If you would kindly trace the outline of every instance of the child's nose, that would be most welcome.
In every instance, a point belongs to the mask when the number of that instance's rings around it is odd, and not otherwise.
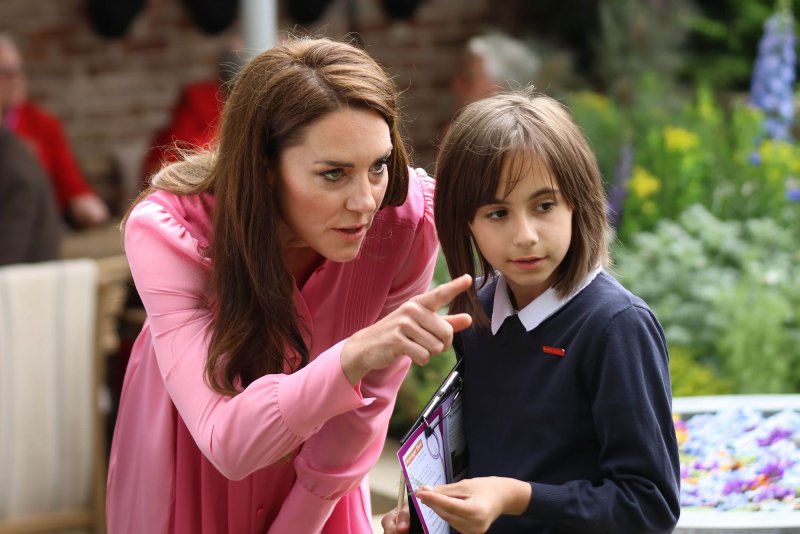
[[[527,218],[521,218],[516,226],[513,241],[515,246],[526,246],[537,243],[539,239],[535,221],[532,220],[526,217]]]

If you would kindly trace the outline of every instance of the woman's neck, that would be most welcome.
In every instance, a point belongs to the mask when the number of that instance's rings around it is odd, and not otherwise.
[[[287,269],[294,278],[298,288],[302,288],[315,270],[322,264],[325,258],[310,247],[302,247],[298,248],[292,248],[284,249],[283,254]]]

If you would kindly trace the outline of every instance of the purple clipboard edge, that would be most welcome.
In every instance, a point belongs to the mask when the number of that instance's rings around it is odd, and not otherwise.
[[[406,466],[403,460],[403,455],[410,449],[412,445],[428,426],[427,422],[423,420],[423,422],[409,435],[407,440],[401,445],[397,452],[397,456],[409,495],[409,500],[413,502],[418,517],[425,533],[430,534],[429,529],[421,509],[421,505],[415,495],[408,474]],[[430,419],[438,424],[442,423],[442,406],[438,406],[430,415]]]

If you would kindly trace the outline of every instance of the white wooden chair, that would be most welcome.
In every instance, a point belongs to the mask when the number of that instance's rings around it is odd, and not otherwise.
[[[20,533],[74,531],[105,533],[105,492],[107,453],[105,426],[108,398],[105,382],[105,359],[118,345],[116,322],[123,306],[130,274],[124,255],[100,259],[75,259],[0,267],[0,533]]]

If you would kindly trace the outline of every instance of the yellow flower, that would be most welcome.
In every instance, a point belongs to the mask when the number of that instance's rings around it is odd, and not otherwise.
[[[788,172],[795,173],[800,171],[800,158],[794,144],[779,140],[766,140],[759,146],[759,153],[762,165],[769,167],[776,167],[787,170]]]
[[[610,110],[610,103],[607,97],[598,93],[587,91],[583,91],[575,94],[574,100],[580,102],[588,107],[596,109],[603,112],[606,112]]]
[[[629,186],[638,198],[643,199],[647,198],[658,192],[660,190],[661,184],[660,180],[642,167],[637,165],[633,170],[633,174]]]
[[[656,213],[657,211],[655,203],[651,201],[647,201],[642,204],[642,212],[647,215],[652,215]]]
[[[679,127],[672,127],[666,126],[663,132],[666,146],[668,151],[673,152],[686,152],[698,146],[699,144],[699,137],[694,133]]]

